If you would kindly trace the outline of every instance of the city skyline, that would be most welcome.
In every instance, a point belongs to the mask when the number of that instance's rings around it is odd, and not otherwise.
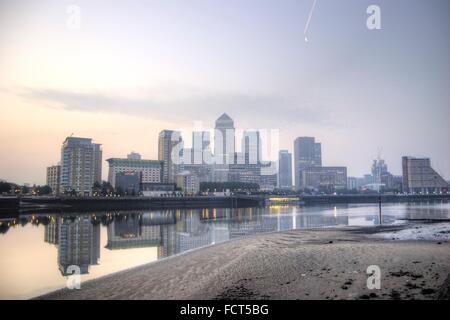
[[[190,141],[188,131],[189,129],[185,128],[181,129],[183,131],[177,130],[162,129],[157,138],[159,141],[161,138],[161,134],[165,133],[175,134],[177,138],[176,139],[182,142],[182,150],[192,150],[193,145],[194,141],[194,135],[199,132],[197,131],[198,127],[193,127],[190,132],[192,136]],[[128,151],[126,157],[123,155],[115,155],[108,159],[102,159],[101,163],[102,163],[100,171],[101,173],[101,180],[106,181],[110,181],[110,173],[104,173],[110,171],[110,160],[138,157],[140,161],[142,156],[140,152],[136,152],[134,151]],[[259,129],[253,129],[233,128],[234,140],[237,142],[233,146],[235,150],[233,154],[237,155],[241,154],[239,150],[243,150],[246,136],[248,138],[249,133],[259,134]],[[282,151],[288,151],[293,155],[297,152],[295,151],[297,141],[307,140],[306,141],[311,140],[314,145],[318,146],[318,152],[317,156],[319,157],[318,161],[319,167],[322,166],[322,150],[320,142],[315,143],[315,137],[298,136],[295,140],[292,141],[292,147],[284,149],[280,148],[279,152],[275,152],[280,156]],[[95,145],[103,146],[103,143],[95,144],[94,138],[78,137],[73,137],[73,133],[70,137],[66,137],[65,140],[70,139],[79,139],[92,141]],[[202,133],[215,137],[214,131],[218,129],[208,128],[202,127]],[[348,174],[347,176],[350,178],[367,176],[367,174],[371,174],[370,171],[371,166],[368,163],[367,170],[360,176]],[[55,167],[60,166],[61,158],[53,163],[48,164],[45,169],[48,171],[49,169]],[[296,172],[295,170],[296,166],[293,160],[292,171],[292,185],[295,186]],[[260,141],[258,137],[258,145],[263,149],[267,147],[266,141]],[[224,116],[228,117],[230,121],[234,121],[234,119],[229,117],[225,112],[217,119],[220,120]],[[155,160],[159,158],[158,154],[154,160],[147,158],[145,158],[149,160],[142,160],[145,161],[152,161],[157,162],[163,159]],[[381,154],[381,150],[379,147],[377,159],[380,159]],[[33,184],[40,185],[48,184],[47,180],[46,183],[35,183]],[[398,173],[394,173],[395,176],[401,176],[402,172]],[[189,141],[188,145],[192,148],[186,148],[186,141]],[[210,146],[211,141],[209,141],[208,146],[208,151]],[[47,173],[47,177],[44,178],[44,181],[48,179],[48,172]],[[261,153],[261,150],[258,149],[257,154]],[[216,143],[212,142],[212,146],[214,147]],[[349,172],[348,167],[344,165],[341,167],[346,167]],[[198,126],[198,122],[193,125]],[[384,163],[386,160],[380,160]],[[376,161],[375,157],[372,161]],[[402,158],[406,156],[403,154]],[[261,160],[268,160],[263,158]],[[204,150],[208,153],[207,149]],[[103,149],[100,151],[103,153]],[[251,151],[255,153],[255,150]],[[414,154],[412,157],[416,157]],[[215,156],[214,152],[212,155]],[[15,181],[9,181],[12,182],[17,182]],[[59,152],[59,156],[61,155]],[[209,161],[213,161],[212,159]],[[279,160],[280,158],[276,159]]]
[[[237,128],[255,128],[280,129],[280,148],[294,152],[292,143],[298,136],[313,136],[323,144],[323,166],[336,165],[348,167],[348,176],[360,176],[370,171],[371,162],[377,157],[378,148],[383,147],[382,156],[393,174],[401,175],[401,156],[431,157],[435,169],[448,180],[450,176],[450,151],[448,145],[450,109],[448,105],[450,80],[448,72],[450,51],[449,38],[450,22],[446,17],[450,5],[449,1],[376,1],[382,12],[382,30],[368,30],[366,26],[366,8],[372,2],[351,0],[344,3],[318,1],[308,32],[308,43],[304,42],[303,31],[311,5],[308,1],[286,1],[281,5],[271,1],[241,1],[213,2],[194,0],[188,4],[182,1],[165,2],[156,0],[151,2],[131,1],[126,4],[105,2],[75,1],[81,10],[80,29],[71,29],[66,25],[69,2],[32,1],[13,1],[0,4],[0,69],[0,99],[2,114],[0,130],[0,178],[17,183],[41,184],[45,183],[45,167],[58,162],[60,141],[71,134],[92,138],[103,145],[105,159],[124,156],[134,149],[147,159],[157,159],[157,135],[162,130],[189,127],[199,120],[211,127],[219,114],[226,112],[235,119]],[[108,165],[103,161],[103,180]]]
[[[256,129],[235,131],[234,120],[224,112],[215,122],[214,141],[214,154],[211,154],[211,136],[209,131],[192,131],[191,149],[186,147],[182,131],[162,130],[158,136],[158,160],[144,160],[139,153],[133,151],[124,158],[114,158],[106,159],[109,165],[107,181],[117,190],[135,195],[142,191],[145,196],[175,191],[172,184],[176,184],[183,192],[198,193],[202,182],[242,182],[258,184],[262,190],[284,189],[309,190],[331,193],[344,190],[395,190],[400,191],[404,188],[413,188],[422,192],[448,187],[448,183],[433,169],[429,158],[402,157],[402,177],[389,172],[386,162],[380,158],[381,150],[372,164],[371,173],[358,178],[347,176],[347,166],[322,166],[322,144],[313,137],[299,137],[294,140],[294,163],[292,167],[292,154],[285,150],[276,149],[277,159],[273,162],[264,157],[262,150],[266,148],[278,148],[277,144],[266,147],[260,137],[261,132]],[[55,194],[75,192],[81,195],[94,194],[94,183],[101,183],[102,144],[93,144],[92,139],[69,136],[64,142],[61,151],[61,165],[47,167],[47,184]],[[405,174],[405,158],[416,159],[417,164]],[[242,140],[240,148],[236,149],[235,142],[240,133]],[[224,165],[225,158],[229,158],[232,162]],[[193,162],[196,154],[199,162]],[[115,179],[121,179],[117,187]],[[294,173],[294,184],[291,182]]]

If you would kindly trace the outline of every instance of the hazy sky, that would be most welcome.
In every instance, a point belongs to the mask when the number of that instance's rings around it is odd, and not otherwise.
[[[359,176],[370,171],[371,161],[377,156],[379,148],[392,173],[401,174],[401,155],[430,156],[435,169],[450,180],[449,122],[450,111],[450,0],[318,0],[309,26],[308,43],[304,39],[304,29],[313,0],[234,0],[46,1],[0,0],[0,178],[22,183],[45,183],[45,166],[58,163],[62,141],[70,134],[92,138],[103,145],[104,157],[121,157],[133,150],[148,158],[157,158],[157,133],[163,129],[191,128],[194,121],[201,121],[205,127],[212,127],[215,119],[226,111],[240,128],[280,129],[280,147],[292,150],[296,136],[315,136],[322,144],[324,165],[347,165],[349,175]],[[367,7],[373,3],[381,7],[381,30],[370,30],[366,27]],[[81,10],[80,29],[67,24],[69,5],[77,5]],[[107,174],[105,161],[103,176]]]

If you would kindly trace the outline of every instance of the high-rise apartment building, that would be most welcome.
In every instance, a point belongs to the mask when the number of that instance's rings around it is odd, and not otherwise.
[[[62,146],[61,153],[61,185],[60,192],[70,192],[74,191],[79,195],[87,195],[91,194],[93,186],[95,182],[101,182],[102,162],[102,154],[101,145],[93,143],[91,138],[67,137]]]
[[[60,271],[64,276],[72,274],[75,270],[67,269],[74,266],[78,267],[81,274],[85,274],[89,272],[89,266],[98,264],[98,260],[100,257],[100,225],[92,223],[89,216],[84,216],[72,221],[69,218],[64,220],[59,217],[58,226],[58,263]]]
[[[58,164],[53,166],[47,167],[46,181],[46,185],[50,187],[52,190],[52,194],[57,195],[60,193],[61,169],[61,165]]]

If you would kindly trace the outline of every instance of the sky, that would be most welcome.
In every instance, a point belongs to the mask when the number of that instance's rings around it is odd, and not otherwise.
[[[450,0],[317,0],[308,28],[306,42],[304,31],[314,0],[90,0],[86,1],[42,0],[0,0],[0,178],[19,183],[44,184],[46,167],[59,161],[61,143],[70,135],[92,138],[103,145],[103,158],[124,157],[131,151],[140,152],[144,158],[157,159],[157,133],[164,129],[182,129],[188,132],[200,121],[204,129],[213,128],[215,119],[225,112],[233,118],[237,128],[279,130],[279,146],[292,152],[294,139],[299,136],[314,136],[322,145],[323,165],[348,166],[348,176],[361,176],[370,171],[372,161],[380,154],[393,174],[401,175],[401,157],[405,155],[430,157],[433,165],[446,179],[450,179],[449,121],[450,115]],[[381,30],[368,30],[366,23],[369,16],[366,11],[369,5],[379,5],[381,15]],[[107,176],[107,162],[103,163],[103,178]],[[73,4],[80,14],[73,16]]]

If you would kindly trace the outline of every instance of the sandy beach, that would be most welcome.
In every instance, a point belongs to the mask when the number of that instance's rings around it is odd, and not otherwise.
[[[450,243],[448,239],[448,226],[438,233],[446,236],[441,239],[416,240],[406,237],[396,237],[395,234],[405,234],[404,227],[393,226],[386,227],[304,230],[265,234],[239,239],[192,251],[149,264],[83,283],[80,290],[63,289],[37,298],[40,299],[312,299],[449,299],[450,275]],[[381,288],[368,290],[366,269],[372,265],[380,266],[381,273]],[[423,227],[410,227],[417,232]]]

